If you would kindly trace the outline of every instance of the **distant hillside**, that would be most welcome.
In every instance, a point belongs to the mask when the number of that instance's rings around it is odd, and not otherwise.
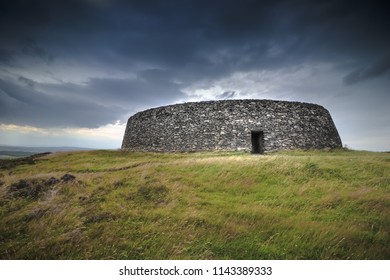
[[[11,158],[24,157],[40,153],[53,152],[66,151],[70,151],[91,150],[87,148],[73,147],[34,147],[16,146],[4,145],[0,145],[0,159],[5,158]]]

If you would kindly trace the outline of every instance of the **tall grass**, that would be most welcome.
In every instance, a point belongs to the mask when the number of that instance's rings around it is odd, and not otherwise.
[[[21,165],[0,172],[0,258],[5,259],[390,259],[390,154],[340,150],[341,151],[308,151],[281,152],[258,156],[242,153],[208,153],[174,154],[135,153],[116,151],[98,151],[58,153],[41,158],[35,165]],[[25,180],[30,189],[40,189],[36,196],[26,195],[27,191],[16,190],[20,180]],[[66,173],[76,176],[74,180],[65,181],[60,178]],[[59,181],[49,181],[53,177]]]

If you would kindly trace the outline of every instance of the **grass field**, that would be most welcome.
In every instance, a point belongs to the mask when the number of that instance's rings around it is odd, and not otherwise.
[[[21,164],[0,169],[0,259],[390,259],[390,154],[340,150],[336,151],[281,152],[258,156],[242,153],[205,153],[171,154],[137,153],[114,151],[90,151],[57,153],[35,159],[35,164]]]

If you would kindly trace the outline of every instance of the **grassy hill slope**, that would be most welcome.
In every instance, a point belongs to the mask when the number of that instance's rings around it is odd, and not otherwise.
[[[282,152],[259,156],[242,153],[217,153],[163,154],[110,151],[65,152],[48,155],[34,160],[36,164],[24,164],[0,169],[0,259],[390,259],[390,154],[349,151]]]

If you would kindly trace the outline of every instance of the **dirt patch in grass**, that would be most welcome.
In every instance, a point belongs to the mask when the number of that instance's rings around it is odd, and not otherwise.
[[[49,190],[54,188],[57,184],[62,183],[66,183],[75,179],[75,176],[70,174],[66,174],[59,179],[52,177],[45,179],[22,179],[12,184],[8,187],[7,192],[8,196],[12,198],[25,198],[36,199],[41,198],[43,194]]]

